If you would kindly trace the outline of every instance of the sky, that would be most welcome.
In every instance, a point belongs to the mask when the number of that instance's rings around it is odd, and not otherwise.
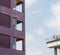
[[[25,0],[25,11],[26,15],[25,18],[26,24],[25,22],[26,26],[26,55],[53,55],[54,53],[53,49],[47,48],[46,39],[49,38],[51,39],[53,35],[60,35],[60,0]]]

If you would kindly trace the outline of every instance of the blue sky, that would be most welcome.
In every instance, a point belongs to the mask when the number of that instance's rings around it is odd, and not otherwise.
[[[46,38],[50,38],[54,35],[60,35],[60,0],[26,0],[26,4],[25,2],[26,6],[25,9],[26,7],[26,55],[53,55],[54,51],[53,53],[53,49],[51,49],[47,48],[46,42]]]

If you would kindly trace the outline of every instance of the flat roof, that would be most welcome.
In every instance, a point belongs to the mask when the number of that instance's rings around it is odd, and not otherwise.
[[[59,41],[60,39],[54,39],[46,42],[48,43],[46,44],[53,42]]]

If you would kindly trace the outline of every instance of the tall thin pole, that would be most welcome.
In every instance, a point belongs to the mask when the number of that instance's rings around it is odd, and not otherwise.
[[[60,47],[59,49],[59,55],[60,55]]]
[[[54,48],[54,55],[57,55],[57,48]]]

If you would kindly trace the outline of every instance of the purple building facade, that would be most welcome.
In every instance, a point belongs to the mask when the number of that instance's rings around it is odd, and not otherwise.
[[[25,55],[25,0],[0,0],[0,55]]]

